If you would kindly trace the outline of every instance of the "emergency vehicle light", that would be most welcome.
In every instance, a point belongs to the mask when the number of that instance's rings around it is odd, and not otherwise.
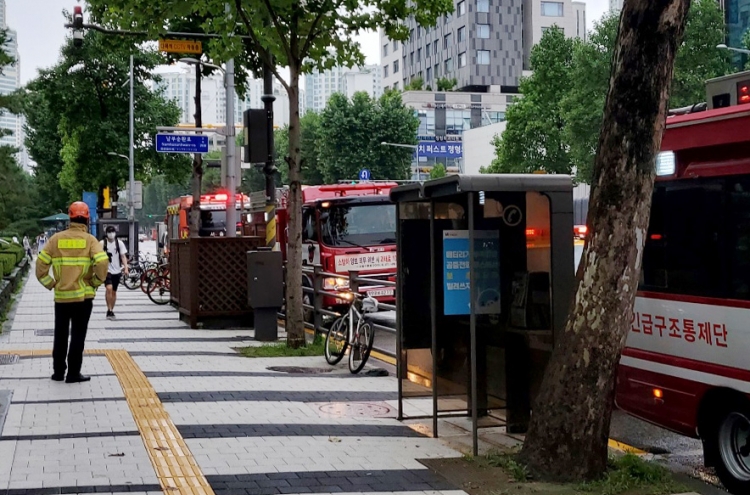
[[[750,81],[742,81],[737,84],[737,104],[745,104],[750,103]]]
[[[664,151],[657,154],[656,165],[656,176],[666,176],[674,174],[676,169],[676,165],[674,152],[670,151]]]
[[[652,392],[655,399],[663,399],[663,390],[656,388],[654,388]]]
[[[220,201],[226,201],[228,197],[228,195],[226,194],[216,194],[214,197],[215,200]]]

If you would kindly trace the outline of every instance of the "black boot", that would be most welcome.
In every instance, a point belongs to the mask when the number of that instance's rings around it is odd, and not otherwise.
[[[63,381],[65,378],[64,373],[55,373],[51,376],[51,380],[56,381]]]
[[[73,383],[86,382],[91,380],[91,377],[78,373],[80,374],[74,375],[71,376],[69,373],[65,380],[66,383]]]

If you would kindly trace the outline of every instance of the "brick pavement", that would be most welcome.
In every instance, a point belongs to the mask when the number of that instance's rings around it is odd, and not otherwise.
[[[15,364],[0,365],[0,405],[4,390],[12,393],[4,424],[0,407],[0,495],[99,493],[202,493],[272,495],[284,493],[335,493],[462,494],[423,467],[416,459],[460,455],[437,440],[426,437],[396,419],[392,406],[384,418],[343,414],[346,404],[365,402],[383,406],[395,399],[397,383],[394,377],[351,376],[345,370],[311,375],[290,374],[268,370],[273,366],[326,367],[323,358],[247,359],[237,355],[231,347],[256,345],[249,330],[192,330],[180,322],[173,308],[155,306],[140,292],[118,291],[117,321],[105,320],[103,289],[99,291],[89,329],[87,351],[107,350],[111,353],[84,356],[83,373],[93,375],[90,383],[67,384],[50,381],[51,358],[42,352],[52,348],[53,297],[32,278],[26,283],[13,319],[0,337],[0,351],[39,351],[40,355],[22,355]]]

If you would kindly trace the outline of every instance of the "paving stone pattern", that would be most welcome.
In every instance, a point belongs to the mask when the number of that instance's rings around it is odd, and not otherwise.
[[[328,368],[322,357],[248,359],[238,355],[232,348],[255,343],[252,329],[194,330],[181,323],[174,308],[153,305],[142,292],[119,289],[115,321],[105,320],[104,288],[97,295],[87,337],[87,349],[125,349],[149,382],[203,476],[216,494],[356,493],[463,494],[426,469],[416,459],[457,456],[461,454],[395,420],[394,401],[398,384],[394,377],[352,376],[342,364],[329,373],[290,373],[271,371],[268,367]],[[154,466],[154,446],[134,418],[112,364],[105,355],[85,355],[82,373],[92,375],[91,383],[65,384],[48,380],[52,372],[50,355],[21,356],[14,364],[0,365],[0,389],[12,392],[4,424],[0,424],[0,495],[33,495],[90,493],[133,494],[180,493],[165,488],[164,472]],[[32,278],[26,282],[13,318],[0,337],[0,352],[52,349],[53,296]]]

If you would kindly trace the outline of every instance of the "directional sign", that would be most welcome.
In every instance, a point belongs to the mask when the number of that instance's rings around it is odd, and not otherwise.
[[[156,134],[156,151],[164,153],[208,153],[209,149],[209,140],[208,136],[202,135],[188,135],[166,134]]]
[[[202,54],[202,43],[199,41],[177,40],[171,40],[159,39],[159,50],[172,53],[188,54]]]
[[[359,171],[359,180],[366,181],[367,181],[371,179],[371,174],[370,170],[366,169],[363,169]]]

